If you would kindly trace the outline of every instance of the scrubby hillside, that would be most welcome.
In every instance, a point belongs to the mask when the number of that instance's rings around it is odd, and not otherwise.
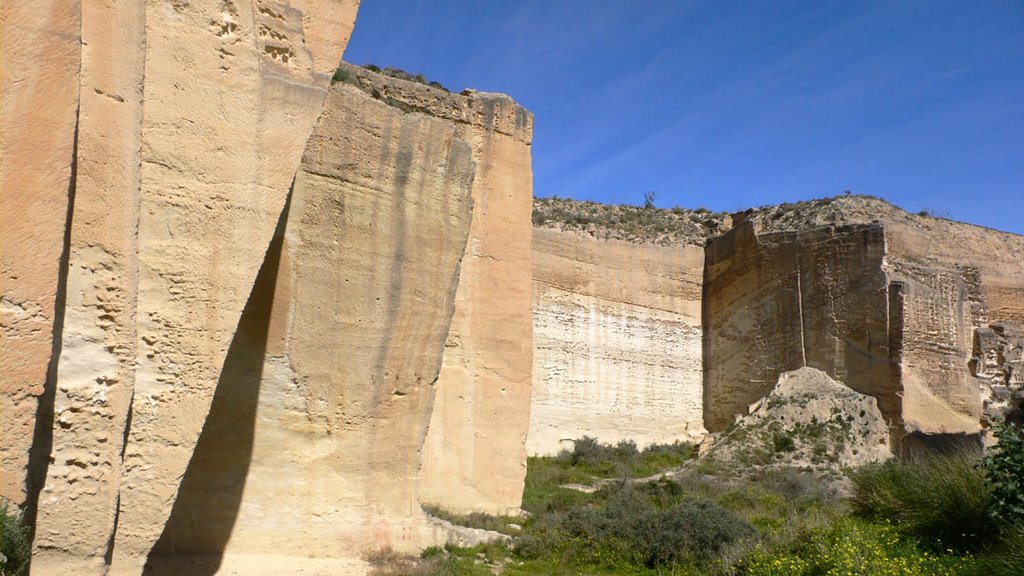
[[[637,243],[650,243],[667,246],[676,245],[703,245],[706,240],[719,234],[728,227],[729,216],[722,212],[712,212],[704,208],[693,209],[678,207],[663,209],[650,206],[613,205],[553,197],[555,198],[534,198],[533,215],[533,227],[578,231],[600,239],[622,240]]]

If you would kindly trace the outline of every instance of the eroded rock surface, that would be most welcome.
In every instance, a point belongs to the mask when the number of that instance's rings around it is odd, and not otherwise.
[[[240,0],[186,2],[53,3],[24,14],[4,4],[4,39],[19,40],[23,48],[47,52],[14,81],[45,94],[3,89],[21,107],[38,97],[29,114],[4,111],[4,130],[19,128],[8,117],[32,121],[31,131],[53,140],[45,145],[26,134],[3,142],[4,166],[28,143],[35,158],[19,164],[57,190],[31,200],[30,214],[47,205],[51,221],[24,221],[38,231],[64,240],[63,220],[73,223],[65,241],[4,242],[5,259],[10,245],[38,253],[17,263],[40,268],[35,275],[14,270],[3,286],[4,301],[28,309],[17,291],[27,289],[52,300],[44,264],[56,260],[65,243],[67,304],[57,300],[59,332],[33,328],[34,339],[62,352],[41,405],[36,445],[51,461],[40,496],[33,573],[102,573],[112,556],[112,573],[138,573],[168,514],[202,426],[231,341],[334,70],[352,28],[357,2]],[[2,353],[4,360],[17,357],[27,374],[44,374],[51,359],[39,350],[30,355]],[[64,165],[43,165],[64,146]],[[29,414],[18,394],[3,395],[18,402],[17,413]],[[38,34],[23,39],[7,30]],[[58,71],[45,63],[63,58]]]
[[[90,48],[82,52],[81,91],[77,144],[75,193],[69,242],[64,317],[54,390],[52,439],[53,457],[38,507],[33,573],[59,573],[74,565],[79,572],[102,573],[115,521],[125,433],[135,379],[136,347],[136,289],[138,284],[137,233],[140,192],[140,158],[145,42],[143,5],[124,2],[108,4],[84,3],[82,7],[82,42]]]
[[[972,375],[976,377],[980,386],[983,409],[983,421],[990,425],[995,419],[1008,418],[1019,420],[1022,416],[1021,411],[1024,406],[1024,329],[1019,325],[1009,322],[998,322],[986,327],[975,327],[972,355],[970,366]]]
[[[280,214],[306,142],[321,111],[330,75],[342,52],[352,22],[342,19],[344,5],[330,2],[209,1],[163,4],[146,9],[146,65],[139,222],[139,279],[137,313],[137,367],[131,426],[125,453],[119,517],[114,545],[113,572],[135,573],[158,538],[201,429],[233,335]],[[334,38],[333,42],[304,43],[305,29],[324,26],[313,38]]]

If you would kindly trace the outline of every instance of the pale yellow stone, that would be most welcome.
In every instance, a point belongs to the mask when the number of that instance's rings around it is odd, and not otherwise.
[[[135,377],[135,291],[137,283],[137,228],[139,200],[139,177],[145,43],[143,6],[131,0],[110,3],[86,2],[82,5],[82,72],[76,164],[77,172],[70,243],[61,355],[59,359],[55,389],[52,460],[39,502],[33,558],[34,574],[88,573],[103,574],[105,557],[114,527],[121,470],[124,433]]]
[[[157,553],[161,555],[217,554],[260,555],[269,551],[298,558],[359,558],[365,551],[385,547],[413,553],[447,538],[423,513],[415,492],[420,456],[444,343],[453,311],[459,263],[468,237],[474,164],[469,144],[457,137],[454,123],[393,108],[348,85],[333,87],[322,116],[306,150],[280,237],[281,255],[271,252],[233,343],[213,407]]]
[[[569,231],[535,227],[533,231],[533,284],[534,360],[533,394],[527,452],[548,455],[573,446],[571,441],[588,435],[608,444],[631,439],[641,447],[654,443],[697,440],[702,434],[701,289],[704,252],[700,246],[662,246],[601,239]]]
[[[532,343],[530,313],[530,218],[532,202],[531,148],[533,116],[505,95],[466,91],[456,95],[437,88],[376,74],[354,66],[344,65],[352,83],[377,98],[406,110],[453,122],[456,135],[470,144],[476,168],[473,184],[473,224],[462,261],[454,318],[445,344],[443,369],[436,386],[437,396],[423,450],[419,481],[420,501],[450,509],[505,513],[519,509],[525,474],[525,440],[529,415]]]
[[[443,366],[436,386],[437,394],[423,451],[420,491],[420,500],[450,510],[499,514],[513,513],[520,507],[526,469],[525,443],[530,409],[533,341],[530,309],[532,178],[531,158],[532,116],[507,96],[474,92],[467,97],[469,108],[482,111],[482,121],[458,125],[459,134],[472,144],[477,167],[473,187],[473,216],[469,240],[462,261],[454,316],[445,344]]]
[[[59,280],[70,189],[73,181],[75,131],[78,111],[81,15],[78,1],[42,0],[37,2],[9,1],[0,2],[0,420],[0,496],[19,505],[25,503],[30,483],[40,481],[38,470],[29,471],[37,408],[45,386],[54,346],[55,307],[60,305]],[[34,447],[39,452],[35,465],[45,465],[46,442]]]
[[[307,139],[320,112],[330,78],[351,32],[357,1],[208,0],[189,2],[108,3],[86,2],[80,22],[77,3],[60,3],[74,14],[53,13],[62,21],[46,32],[70,45],[75,64],[62,63],[63,85],[73,87],[77,104],[77,60],[84,61],[78,130],[80,171],[69,254],[67,321],[56,385],[57,428],[47,486],[41,500],[36,572],[66,573],[67,565],[101,572],[117,517],[112,573],[138,573],[170,512],[179,483],[200,432],[232,337],[281,211]],[[59,139],[62,130],[46,123],[61,98],[37,105],[34,132]],[[42,37],[21,42],[59,56],[61,49]],[[32,225],[61,239],[64,207],[59,223]],[[25,165],[48,177],[61,177],[60,169]],[[60,191],[67,195],[67,170]],[[75,32],[61,36],[64,25]]]

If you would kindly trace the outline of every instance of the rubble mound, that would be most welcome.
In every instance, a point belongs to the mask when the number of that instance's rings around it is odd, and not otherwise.
[[[733,427],[722,435],[704,458],[723,464],[746,468],[772,467],[776,466],[830,469],[855,466],[887,459],[891,455],[888,428],[874,398],[854,391],[818,369],[807,367],[781,374],[775,388],[763,399],[750,407],[748,415],[739,418]]]

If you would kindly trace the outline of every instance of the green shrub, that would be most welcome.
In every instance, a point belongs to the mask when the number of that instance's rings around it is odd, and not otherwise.
[[[604,444],[591,437],[586,436],[575,441],[573,450],[563,450],[554,460],[561,465],[567,466],[585,473],[595,478],[644,477],[668,469],[680,466],[693,456],[693,446],[687,443],[659,444],[651,445],[640,451],[632,440],[624,440],[614,445]]]
[[[342,68],[337,68],[332,78],[332,83],[342,82],[345,83],[354,83],[355,80],[351,74],[346,70]]]
[[[492,576],[493,572],[488,565],[508,556],[509,549],[503,544],[499,546],[483,545],[466,548],[447,546],[443,548],[433,546],[426,549],[418,557],[397,553],[388,548],[369,552],[364,558],[370,566],[369,576]]]
[[[773,434],[772,439],[773,448],[776,453],[783,452],[792,452],[796,450],[796,444],[791,434],[784,432],[777,432]]]
[[[935,548],[944,550],[950,548],[961,551],[976,550],[980,544],[997,536],[998,528],[989,515],[990,490],[975,459],[963,455],[926,457],[904,460],[892,460],[881,464],[867,465],[850,473],[854,488],[852,500],[855,511],[866,518],[892,521],[901,532],[935,544]]]
[[[589,505],[573,507],[566,512],[551,513],[537,519],[529,531],[517,540],[517,552],[526,558],[551,558],[567,564],[581,566],[594,565],[625,570],[634,566],[659,567],[714,561],[727,547],[756,535],[754,528],[736,515],[710,500],[686,497],[678,483],[664,480],[637,484],[622,482],[601,489]]]
[[[822,478],[814,474],[792,467],[780,467],[760,470],[753,474],[749,479],[757,486],[769,492],[779,495],[792,508],[801,510],[814,506],[835,506],[839,499],[839,494],[836,486],[831,485]]]
[[[998,443],[989,455],[984,458],[981,465],[984,476],[992,491],[991,511],[993,516],[1008,522],[1024,522],[1024,430],[1019,426],[1004,422],[997,422],[992,429]]]
[[[754,528],[748,523],[711,500],[687,500],[656,516],[652,531],[646,541],[649,549],[645,563],[649,566],[669,565],[692,559],[704,562],[714,559],[728,546],[741,540],[751,538],[756,535]]]
[[[692,444],[677,441],[671,444],[654,444],[650,445],[640,452],[640,460],[639,473],[654,473],[660,470],[676,468],[695,457],[696,453]]]
[[[7,502],[0,501],[0,576],[24,576],[27,572],[31,554],[27,530],[23,523],[21,513],[9,510]]]

